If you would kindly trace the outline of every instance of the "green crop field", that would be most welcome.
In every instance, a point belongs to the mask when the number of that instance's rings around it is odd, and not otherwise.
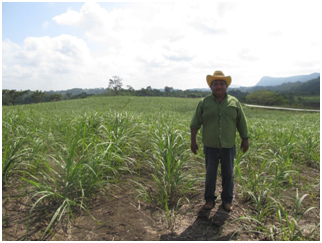
[[[15,201],[24,201],[26,208],[24,227],[24,238],[7,238],[7,240],[32,239],[33,230],[30,221],[31,215],[38,214],[42,221],[41,233],[36,239],[55,239],[55,231],[65,223],[77,220],[80,211],[91,215],[90,202],[98,195],[109,195],[115,193],[113,187],[129,182],[138,199],[149,205],[158,207],[164,215],[167,229],[175,229],[182,206],[194,204],[196,196],[202,199],[204,176],[203,154],[201,147],[201,138],[199,133],[199,154],[194,156],[190,150],[190,132],[189,125],[199,99],[155,97],[118,97],[92,97],[84,99],[16,106],[2,106],[2,177],[3,203]],[[277,111],[244,107],[251,135],[249,151],[245,154],[241,153],[238,146],[235,162],[235,201],[238,201],[240,210],[237,216],[225,222],[222,228],[235,226],[232,236],[239,240],[243,236],[250,236],[249,240],[320,240],[320,114],[288,111]],[[11,219],[8,209],[3,207],[2,221],[3,227],[3,241],[5,229],[9,231]],[[93,224],[99,223],[93,215]]]

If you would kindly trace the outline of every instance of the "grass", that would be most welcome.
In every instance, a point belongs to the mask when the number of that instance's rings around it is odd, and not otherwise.
[[[298,96],[294,98],[296,99],[300,99],[298,98],[302,99],[303,104],[304,103],[309,102],[320,103],[320,96],[318,95],[313,95],[311,96]]]
[[[167,217],[169,227],[173,227],[176,211],[181,205],[190,201],[191,196],[203,190],[204,170],[202,149],[196,157],[189,149],[190,137],[189,124],[199,99],[168,98],[160,97],[92,97],[85,99],[7,107],[2,108],[2,139],[3,187],[16,181],[27,182],[30,186],[21,186],[30,196],[30,214],[37,212],[37,208],[46,208],[45,213],[47,224],[43,234],[44,239],[49,233],[53,234],[55,227],[61,223],[74,219],[80,210],[89,213],[88,202],[98,193],[104,191],[108,194],[111,190],[111,186],[120,183],[120,175],[126,175],[132,178],[138,197],[162,209]],[[235,183],[239,189],[236,197],[241,199],[247,207],[239,222],[252,223],[240,229],[239,233],[251,231],[266,239],[277,240],[319,240],[319,225],[315,225],[308,234],[303,234],[302,224],[303,218],[317,212],[317,205],[313,205],[314,200],[308,200],[319,197],[320,180],[318,175],[314,176],[309,172],[320,168],[320,123],[319,114],[283,111],[262,110],[244,107],[251,135],[249,152],[242,154],[238,147],[235,162]],[[199,132],[197,139],[201,145]],[[237,138],[236,145],[241,142]]]

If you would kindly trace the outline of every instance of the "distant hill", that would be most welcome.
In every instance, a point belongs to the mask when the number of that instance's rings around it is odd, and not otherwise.
[[[188,89],[188,91],[196,91],[207,92],[211,92],[211,89],[209,88],[195,88],[191,89]],[[238,85],[231,84],[228,88],[227,91],[230,90],[234,89],[238,89],[242,86]]]
[[[267,90],[285,93],[290,92],[296,93],[297,94],[316,95],[320,95],[320,76],[317,76],[319,77],[303,82],[298,81],[296,82],[292,82],[282,83],[281,85],[273,86],[262,86],[242,87],[238,88],[237,90],[250,93],[260,90]]]
[[[106,88],[94,88],[86,89],[78,88],[74,88],[72,89],[56,91],[46,91],[47,94],[52,94],[56,93],[65,94],[69,93],[74,96],[75,95],[79,95],[85,92],[86,94],[91,95],[95,95],[102,94],[106,92]]]
[[[299,86],[294,88],[293,92],[313,94],[320,95],[320,77],[313,79],[305,82],[303,83]]]
[[[313,74],[305,75],[300,75],[288,77],[272,77],[266,76],[262,77],[258,83],[254,86],[276,86],[280,85],[284,83],[291,83],[296,82],[298,81],[303,82],[314,79],[320,76],[320,73],[311,73]]]

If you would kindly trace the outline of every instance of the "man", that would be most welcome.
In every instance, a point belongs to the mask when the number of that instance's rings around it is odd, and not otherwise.
[[[206,79],[209,86],[212,91],[212,94],[204,98],[198,105],[195,113],[192,119],[190,127],[191,131],[191,150],[195,155],[198,149],[198,145],[196,141],[196,136],[199,129],[203,126],[202,131],[202,141],[204,145],[204,149],[206,169],[205,192],[204,196],[206,203],[203,208],[210,211],[214,206],[217,196],[215,195],[217,174],[218,165],[220,160],[221,165],[222,183],[222,190],[221,197],[224,209],[228,211],[232,211],[233,189],[234,187],[233,174],[235,150],[236,128],[242,140],[240,148],[245,152],[249,149],[248,140],[249,136],[246,118],[240,103],[236,98],[227,94],[226,91],[231,82],[231,76],[226,76],[220,71],[215,71],[213,75],[207,75]]]

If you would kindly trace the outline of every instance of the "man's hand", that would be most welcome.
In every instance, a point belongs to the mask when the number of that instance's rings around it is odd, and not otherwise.
[[[198,149],[198,145],[197,142],[192,142],[191,145],[191,151],[195,154],[197,154]]]
[[[248,138],[246,138],[242,139],[242,140],[240,148],[241,149],[243,150],[243,153],[246,153],[249,147]]]
[[[196,143],[196,138],[198,130],[196,129],[191,129],[191,151],[195,154],[197,154],[198,146],[197,141]]]

